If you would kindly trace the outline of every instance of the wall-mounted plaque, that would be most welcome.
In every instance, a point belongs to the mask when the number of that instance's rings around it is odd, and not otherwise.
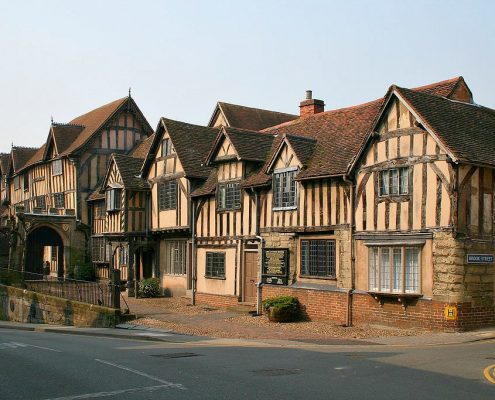
[[[266,284],[277,285],[287,285],[289,276],[289,250],[281,248],[265,248],[263,251],[263,265],[262,282]]]

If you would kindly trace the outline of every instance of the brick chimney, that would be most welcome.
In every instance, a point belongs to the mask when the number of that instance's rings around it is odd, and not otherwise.
[[[300,103],[300,117],[303,118],[319,113],[324,112],[324,107],[325,105],[323,100],[312,99],[312,91],[307,89],[306,94],[306,99]]]

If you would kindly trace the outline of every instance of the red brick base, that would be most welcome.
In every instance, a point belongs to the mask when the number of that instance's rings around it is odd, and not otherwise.
[[[350,295],[351,323],[374,323],[407,328],[414,327],[421,327],[434,330],[451,331],[460,331],[474,329],[495,324],[495,307],[474,307],[469,303],[449,304],[457,306],[458,316],[457,321],[446,321],[444,314],[446,303],[442,302],[421,299],[417,300],[411,300],[405,308],[395,299],[386,299],[382,305],[367,293],[354,293]],[[347,292],[317,290],[265,285],[262,290],[262,299],[284,295],[290,295],[298,298],[307,317],[316,320],[331,320],[342,324],[346,323],[348,305]]]
[[[196,302],[199,304],[203,304],[212,306],[217,307],[223,307],[234,306],[238,305],[239,299],[237,296],[225,295],[218,295],[198,292],[196,295]]]

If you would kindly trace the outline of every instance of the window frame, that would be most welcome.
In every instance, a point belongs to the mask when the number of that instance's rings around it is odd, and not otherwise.
[[[23,188],[24,192],[30,191],[29,190],[29,173],[27,172],[26,171],[23,175]]]
[[[415,244],[406,244],[382,245],[374,245],[368,247],[368,279],[367,286],[369,292],[390,295],[422,295],[422,246]],[[407,251],[415,252],[415,265],[411,264],[408,269],[407,258]],[[383,262],[383,253],[385,249],[387,256],[387,271],[384,273]],[[397,265],[395,257],[400,248],[400,269],[397,274]],[[408,289],[409,281],[415,285],[413,289]],[[386,285],[382,284],[384,280],[387,280]],[[408,280],[408,276],[414,276]]]
[[[111,189],[107,189],[105,196],[105,203],[106,207],[105,207],[107,212],[119,212],[122,208],[121,200],[122,192],[122,188],[109,188]]]
[[[377,171],[378,175],[378,196],[381,198],[403,196],[407,196],[411,193],[410,186],[410,182],[409,176],[410,168],[407,166],[400,166],[392,168],[384,169]],[[395,170],[397,173],[396,177],[394,177]],[[383,184],[386,180],[386,185]]]
[[[161,142],[161,157],[167,157],[173,154],[173,147],[170,138],[163,138]]]
[[[14,182],[14,190],[19,190],[21,185],[20,184],[20,175],[16,175],[13,180]]]
[[[97,219],[104,219],[106,215],[106,199],[105,202],[96,202],[94,206],[94,218]]]
[[[40,208],[44,210],[46,210],[47,206],[46,197],[45,195],[38,195],[40,196],[35,196],[34,199],[35,208]]]
[[[295,179],[298,169],[297,167],[289,167],[287,168],[279,169],[273,171],[272,182],[272,210],[276,211],[287,210],[293,210],[298,208],[298,183]],[[286,192],[290,201],[286,201],[285,205],[283,199]],[[284,185],[283,176],[286,175],[286,180]],[[286,189],[288,185],[290,190],[283,190],[284,186]]]
[[[57,159],[52,161],[52,176],[59,176],[63,174],[63,166],[62,159]]]
[[[178,202],[178,184],[176,180],[166,180],[158,182],[157,187],[157,200],[159,212],[160,211],[176,210]],[[173,190],[169,190],[173,187]]]
[[[187,248],[188,244],[186,240],[167,240],[163,242],[165,243],[164,274],[171,276],[185,276],[187,273],[188,256],[187,252]]]
[[[337,243],[336,239],[330,238],[302,238],[299,242],[299,276],[303,278],[318,279],[324,279],[335,280],[337,277]],[[312,274],[311,268],[314,267],[315,262],[317,264],[321,261],[322,255],[318,252],[321,248],[322,242],[328,242],[324,244],[329,246],[329,253],[324,255],[326,259],[325,262],[329,262],[326,267],[328,272],[334,272],[329,274]],[[316,255],[311,255],[311,245],[317,246],[316,251],[317,251],[316,260],[311,259]],[[306,254],[304,249],[305,243],[307,243],[308,249],[307,248],[308,254]],[[307,266],[303,266],[305,257],[307,260]],[[333,266],[331,265],[333,261]]]
[[[93,237],[92,238],[91,251],[92,263],[108,263],[109,260],[107,248],[107,241],[105,237],[101,236]]]
[[[65,209],[65,196],[64,192],[58,192],[53,194],[53,207],[59,209]],[[60,200],[61,198],[61,202],[60,204]]]
[[[240,180],[230,181],[222,182],[217,185],[216,196],[216,205],[217,211],[221,212],[228,211],[234,211],[241,210],[242,204],[242,191],[240,185]],[[222,191],[224,191],[224,196],[222,202]]]
[[[213,279],[226,280],[226,270],[225,266],[226,262],[226,252],[216,251],[206,251],[205,262],[205,279]],[[214,275],[214,262],[219,263],[220,261],[223,265],[218,266],[219,271]],[[211,260],[211,266],[209,264]],[[217,260],[214,259],[217,258]]]

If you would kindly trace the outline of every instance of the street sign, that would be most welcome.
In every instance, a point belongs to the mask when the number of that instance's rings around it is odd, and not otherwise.
[[[457,319],[457,307],[455,306],[446,306],[444,310],[445,320],[452,321],[458,320]]]
[[[470,264],[493,264],[494,262],[494,255],[492,254],[467,254],[467,263]]]

